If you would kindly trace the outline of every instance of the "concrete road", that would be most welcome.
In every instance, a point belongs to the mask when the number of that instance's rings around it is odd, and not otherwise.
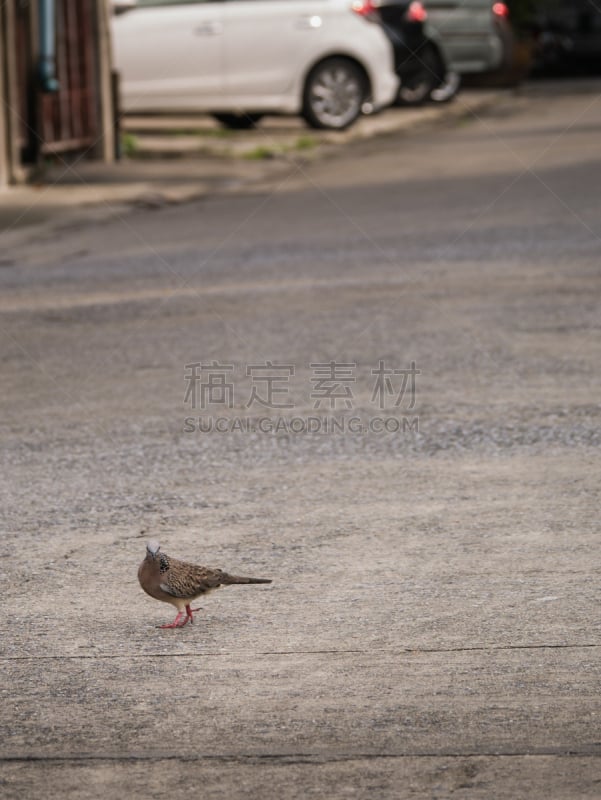
[[[479,118],[352,146],[342,154],[307,166],[300,161],[255,191],[157,211],[143,210],[34,239],[0,269],[4,547],[2,562],[0,781],[5,798],[307,798],[594,798],[601,786],[599,568],[600,325],[601,85],[536,87]],[[231,586],[205,598],[193,627],[161,631],[173,609],[142,594],[135,575],[147,538],[159,539],[168,554],[244,574],[273,577],[272,586]]]

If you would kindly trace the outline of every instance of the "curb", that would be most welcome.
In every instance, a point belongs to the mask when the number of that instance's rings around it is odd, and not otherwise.
[[[313,130],[306,127],[300,119],[293,117],[272,117],[251,131],[230,131],[221,127],[208,116],[186,115],[129,116],[122,120],[124,135],[129,138],[130,156],[133,160],[214,157],[229,159],[265,160],[283,158],[291,154],[312,157],[320,150],[394,133],[413,130],[417,127],[473,115],[486,109],[513,93],[507,90],[464,91],[450,104],[424,106],[416,108],[390,108],[378,114],[362,118],[350,128],[341,132]]]

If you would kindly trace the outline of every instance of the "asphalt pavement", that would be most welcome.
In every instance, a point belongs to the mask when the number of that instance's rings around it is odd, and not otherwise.
[[[332,157],[352,143],[377,139],[381,136],[403,136],[437,124],[448,125],[464,119],[471,119],[509,98],[517,104],[520,96],[512,91],[473,89],[462,93],[456,102],[412,108],[392,108],[375,115],[361,117],[349,130],[338,132],[310,130],[299,117],[265,117],[254,131],[230,131],[222,128],[207,115],[122,117],[120,121],[122,132],[122,158],[111,165],[87,160],[85,152],[61,156],[45,161],[28,185],[19,185],[0,192],[0,227],[4,251],[9,253],[29,239],[45,235],[50,231],[87,221],[99,221],[125,214],[134,207],[155,209],[217,194],[240,193],[256,185],[290,173],[291,168],[303,169],[311,163]]]
[[[0,261],[2,504],[6,545],[2,560],[0,788],[5,798],[301,798],[597,798],[601,782],[598,506],[601,433],[599,308],[601,83],[559,93],[538,86],[468,117],[348,144],[312,162],[293,159],[238,191],[230,190],[176,205],[113,207],[112,215],[68,218],[9,242]],[[148,539],[158,539],[169,555],[239,573],[273,578],[271,586],[229,586],[203,599],[193,626],[164,631],[173,609],[144,595],[135,578]]]

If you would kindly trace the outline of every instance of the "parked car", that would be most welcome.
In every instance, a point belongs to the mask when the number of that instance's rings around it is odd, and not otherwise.
[[[553,2],[538,2],[530,25],[535,41],[536,68],[541,69],[568,65],[593,63],[598,67],[601,62],[601,5],[587,0],[553,0]]]
[[[121,75],[121,100],[123,112],[209,111],[229,127],[252,127],[264,113],[302,114],[309,126],[342,130],[352,124],[361,112],[368,113],[392,103],[399,87],[390,42],[381,25],[376,25],[359,0],[233,0],[113,0],[113,38],[116,66]]]
[[[446,102],[453,98],[460,88],[462,76],[478,73],[486,73],[501,69],[509,58],[513,39],[509,17],[509,8],[506,3],[489,0],[426,0],[415,5],[422,7],[423,31],[425,43],[420,50],[422,69],[413,75],[412,82],[401,87],[399,98],[401,102],[415,104],[429,99],[439,102]]]
[[[426,23],[428,14],[423,3],[412,0],[363,0],[363,6],[371,6],[391,41],[395,56],[395,70],[400,79],[397,102],[401,104],[419,104],[428,98],[431,92],[440,86],[445,75],[444,60],[441,55],[439,45],[429,38]]]

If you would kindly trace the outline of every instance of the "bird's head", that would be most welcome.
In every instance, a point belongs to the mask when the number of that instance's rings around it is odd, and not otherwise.
[[[146,547],[147,557],[149,560],[153,560],[158,556],[160,549],[160,543],[154,540],[148,542]]]

